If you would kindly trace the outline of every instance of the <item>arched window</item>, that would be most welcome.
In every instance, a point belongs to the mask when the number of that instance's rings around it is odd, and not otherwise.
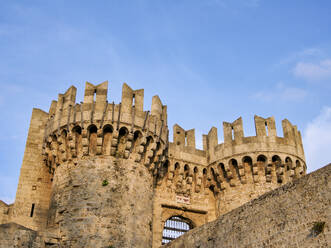
[[[174,179],[173,177],[174,182],[177,182],[178,177],[180,169],[180,165],[177,161],[174,166]]]
[[[299,160],[296,160],[296,168],[299,169],[301,166],[301,164]],[[303,170],[299,170],[301,172],[298,174],[302,175],[303,174]]]
[[[236,159],[231,159],[229,162],[230,169],[232,166],[232,171],[233,175],[236,174],[238,179],[240,180],[240,176],[238,164]]]
[[[129,133],[127,128],[125,127],[121,127],[119,130],[118,139],[118,143],[117,152],[121,157],[124,156],[126,145],[128,133]]]
[[[210,169],[211,173],[212,176],[214,181],[216,184],[218,188],[220,188],[220,184],[218,179],[217,176],[219,175],[216,175],[215,170],[212,166]],[[214,186],[211,186],[210,190],[214,193],[215,193]]]
[[[276,165],[276,169],[277,168],[281,166],[281,162],[282,162],[279,156],[275,155],[272,157],[272,162]]]
[[[192,221],[188,219],[181,216],[171,216],[165,223],[163,231],[162,241],[162,245],[168,243],[182,235],[193,228],[194,227]]]
[[[76,126],[72,129],[73,135],[74,133],[75,147],[76,152],[75,156],[77,157],[81,157],[82,153],[82,130],[80,126]]]
[[[178,162],[176,162],[175,164],[175,168],[174,166],[176,172],[179,172],[180,166]]]
[[[97,139],[97,127],[95,125],[91,125],[88,127],[89,139],[89,154],[92,155],[96,155]]]
[[[63,162],[67,160],[67,134],[66,130],[63,130],[60,135],[59,139],[62,144],[60,147],[60,154],[59,152],[60,158]]]
[[[286,165],[286,169],[287,171],[291,169],[292,169],[292,161],[290,157],[286,157],[285,161]]]
[[[260,162],[264,164],[267,160],[266,156],[262,155],[259,155],[257,158],[257,162]]]
[[[184,167],[184,177],[185,179],[189,176],[190,172],[189,166],[186,164]]]
[[[228,182],[229,182],[229,178],[228,177],[227,172],[223,163],[220,163],[219,166],[219,171],[222,172],[223,178]]]
[[[203,170],[203,178],[202,179],[204,189],[205,188],[207,181],[207,170],[205,167]]]
[[[111,145],[112,139],[113,127],[110,125],[105,125],[103,129],[103,140],[102,153],[105,155],[110,155]]]
[[[132,143],[131,152],[136,152],[137,147],[140,145],[142,136],[141,132],[137,130],[137,131],[134,132],[133,142]]]
[[[242,159],[243,163],[243,164],[245,168],[249,168],[252,174],[254,174],[253,171],[253,165],[252,158],[248,156],[246,156]]]
[[[278,155],[274,155],[272,158],[272,162],[281,162],[281,160],[279,156]]]
[[[168,172],[169,162],[167,159],[163,164],[160,169],[160,178],[162,178],[166,176]]]

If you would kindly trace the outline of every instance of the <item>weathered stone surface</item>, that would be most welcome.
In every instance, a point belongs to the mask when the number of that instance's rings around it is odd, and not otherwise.
[[[107,99],[108,81],[96,85],[86,82],[84,102],[76,103],[76,88],[72,85],[64,94],[59,94],[58,101],[52,101],[48,114],[38,108],[33,111],[14,205],[8,205],[0,201],[0,224],[14,222],[38,232],[36,237],[47,247],[160,247],[165,223],[174,216],[186,218],[192,227],[198,227],[207,223],[267,192],[305,175],[306,167],[300,132],[287,120],[282,121],[284,137],[277,137],[274,117],[265,118],[255,116],[256,136],[245,137],[241,117],[231,123],[223,122],[224,143],[218,144],[217,128],[213,127],[207,135],[203,135],[203,150],[196,149],[195,129],[185,130],[176,124],[173,129],[173,142],[169,142],[169,132],[167,122],[167,108],[158,96],[153,97],[150,111],[143,111],[144,90],[133,90],[127,84],[123,84],[121,104],[108,103]]]
[[[48,227],[56,230],[60,239],[60,244],[64,247],[105,247],[109,246],[118,247],[142,247],[151,246],[152,200],[153,189],[151,176],[146,167],[142,167],[138,164],[124,160],[111,157],[97,157],[79,160],[76,165],[70,164],[63,164],[57,168],[54,177],[54,184],[49,213]]]
[[[164,246],[171,248],[195,248],[230,247],[285,247],[331,247],[331,163],[329,165],[319,170],[265,194],[254,200],[218,218],[217,220],[192,230],[187,233],[176,240]],[[316,226],[317,223],[325,223],[324,228],[321,233],[317,233]]]
[[[20,247],[29,248],[39,248],[43,247],[42,244],[41,240],[37,237],[37,232],[33,230],[24,227],[15,223],[7,223],[9,224],[4,224],[0,225],[0,248],[22,248]]]

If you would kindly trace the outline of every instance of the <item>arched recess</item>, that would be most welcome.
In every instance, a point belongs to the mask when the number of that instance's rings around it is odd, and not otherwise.
[[[50,165],[53,168],[55,168],[55,165],[59,165],[57,160],[58,152],[58,147],[57,138],[55,134],[54,134],[52,135],[51,136],[50,149],[51,151],[49,155]]]
[[[184,234],[185,233],[195,227],[193,222],[189,219],[181,216],[173,216],[166,220],[163,228],[162,237],[162,245],[168,243]]]
[[[177,161],[174,166],[174,179],[175,185],[177,182],[177,181],[180,169],[180,165]]]
[[[189,165],[185,164],[184,169],[184,179],[185,179],[189,176],[190,172],[190,170]]]
[[[217,177],[217,175],[214,168],[212,166],[210,169],[212,178],[214,182],[214,185],[210,186],[210,188],[209,188],[214,194],[214,196],[217,191],[216,192],[215,187],[216,185],[219,190],[221,187],[220,183]]]
[[[231,159],[229,162],[230,170],[231,170],[233,175],[236,175],[237,179],[240,180],[240,176],[239,171],[238,163],[236,159]]]
[[[153,145],[154,141],[152,137],[153,136],[148,136],[146,139],[146,143],[144,147],[144,157],[146,161],[148,159],[147,155],[148,157],[147,151],[150,151],[151,146]]]
[[[103,135],[102,150],[102,154],[105,155],[110,155],[111,149],[112,138],[113,132],[113,127],[110,125],[108,124],[103,127]]]
[[[261,154],[257,157],[257,164],[258,170],[261,174],[262,175],[266,175],[267,173],[267,157],[265,155]]]
[[[96,155],[97,145],[97,127],[93,124],[89,126],[87,130],[88,130],[89,144],[89,155]]]
[[[281,171],[282,169],[281,167],[282,163],[281,159],[278,155],[274,155],[272,158],[272,161],[276,168],[277,183],[281,184],[282,183],[283,183],[284,176],[283,176]]]
[[[59,151],[58,138],[56,134],[53,134],[52,137],[52,143],[51,147],[54,160],[54,162],[57,164],[55,165],[59,165],[58,157]]]
[[[61,146],[61,150],[60,155],[61,153],[61,159],[62,161],[66,161],[68,157],[68,151],[67,147],[68,149],[67,142],[67,132],[66,130],[62,130],[60,137]]]
[[[118,138],[118,142],[117,153],[121,156],[123,156],[125,152],[126,145],[128,133],[129,133],[127,128],[125,127],[121,127],[119,130]]]
[[[137,152],[137,150],[140,144],[141,144],[141,140],[143,135],[142,134],[139,130],[138,130],[134,132],[133,138],[133,142],[131,148],[131,152],[133,153]]]
[[[159,174],[159,178],[162,179],[166,177],[167,177],[168,173],[169,165],[170,164],[168,160],[166,160],[162,165],[160,168]]]
[[[303,175],[304,171],[301,167],[301,164],[299,160],[296,160],[296,172],[297,170],[299,175]]]
[[[219,163],[218,168],[220,173],[225,180],[225,181],[229,182],[229,179],[227,173],[225,169],[225,167],[223,163]]]
[[[293,168],[293,166],[292,159],[290,157],[286,157],[285,162],[286,166],[286,170],[288,171]]]
[[[282,162],[280,157],[278,155],[274,155],[272,158],[272,162],[276,165],[276,169],[277,168],[281,166],[281,162]]]
[[[198,169],[195,165],[193,172],[193,183],[195,191],[197,191],[197,185],[198,173]]]
[[[263,163],[264,165],[267,161],[267,157],[264,155],[262,154],[257,157],[257,162],[259,163]]]
[[[246,156],[244,157],[243,157],[242,161],[244,168],[248,168],[251,173],[252,176],[253,174],[253,162],[251,157],[247,156]]]
[[[207,170],[205,167],[203,170],[203,186],[205,189],[207,182]]]
[[[75,144],[75,153],[76,157],[81,157],[82,155],[82,129],[79,125],[75,126],[72,130]]]

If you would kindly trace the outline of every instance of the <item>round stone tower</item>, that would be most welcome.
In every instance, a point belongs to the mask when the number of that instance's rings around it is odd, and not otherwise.
[[[223,122],[224,140],[223,144],[217,144],[217,129],[213,127],[205,138],[208,149],[208,158],[209,176],[212,182],[210,185],[215,193],[216,199],[216,209],[219,216],[265,193],[289,182],[306,174],[306,167],[301,135],[296,126],[293,126],[286,118],[282,123],[284,137],[278,137],[276,133],[276,127],[274,117],[266,118],[255,116],[254,120],[255,122],[256,136],[244,137],[242,117],[231,123]]]
[[[53,101],[46,126],[43,149],[45,162],[53,176],[50,205],[47,221],[47,229],[58,237],[62,247],[151,247],[152,242],[153,186],[157,169],[165,159],[165,151],[168,137],[167,116],[166,106],[163,106],[158,96],[153,96],[151,111],[143,111],[144,90],[133,90],[127,85],[123,84],[122,99],[120,104],[108,103],[107,99],[108,81],[96,86],[86,82],[84,102],[75,104],[76,88],[72,86],[65,94],[60,94],[57,102]]]

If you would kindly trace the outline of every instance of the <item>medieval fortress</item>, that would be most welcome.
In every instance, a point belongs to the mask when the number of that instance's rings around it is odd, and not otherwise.
[[[225,214],[260,196],[281,186],[297,180],[306,174],[306,164],[300,131],[286,119],[282,121],[282,125],[284,137],[277,136],[274,118],[254,117],[256,132],[256,136],[245,137],[241,117],[231,123],[223,121],[224,143],[218,144],[218,130],[214,126],[203,138],[203,150],[197,149],[195,143],[195,129],[185,130],[176,124],[173,128],[173,142],[169,142],[169,131],[167,123],[167,106],[163,104],[158,96],[153,96],[151,110],[144,110],[144,89],[134,90],[124,83],[121,103],[107,102],[108,81],[97,85],[86,83],[84,101],[76,104],[76,89],[73,85],[63,94],[59,94],[57,101],[52,101],[49,111],[45,112],[39,109],[33,109],[31,121],[16,196],[15,203],[8,205],[0,201],[0,227],[7,225],[7,237],[12,237],[18,245],[9,247],[129,247],[156,248],[171,241],[190,229],[195,229],[219,218]],[[230,247],[241,247],[235,244]]]

